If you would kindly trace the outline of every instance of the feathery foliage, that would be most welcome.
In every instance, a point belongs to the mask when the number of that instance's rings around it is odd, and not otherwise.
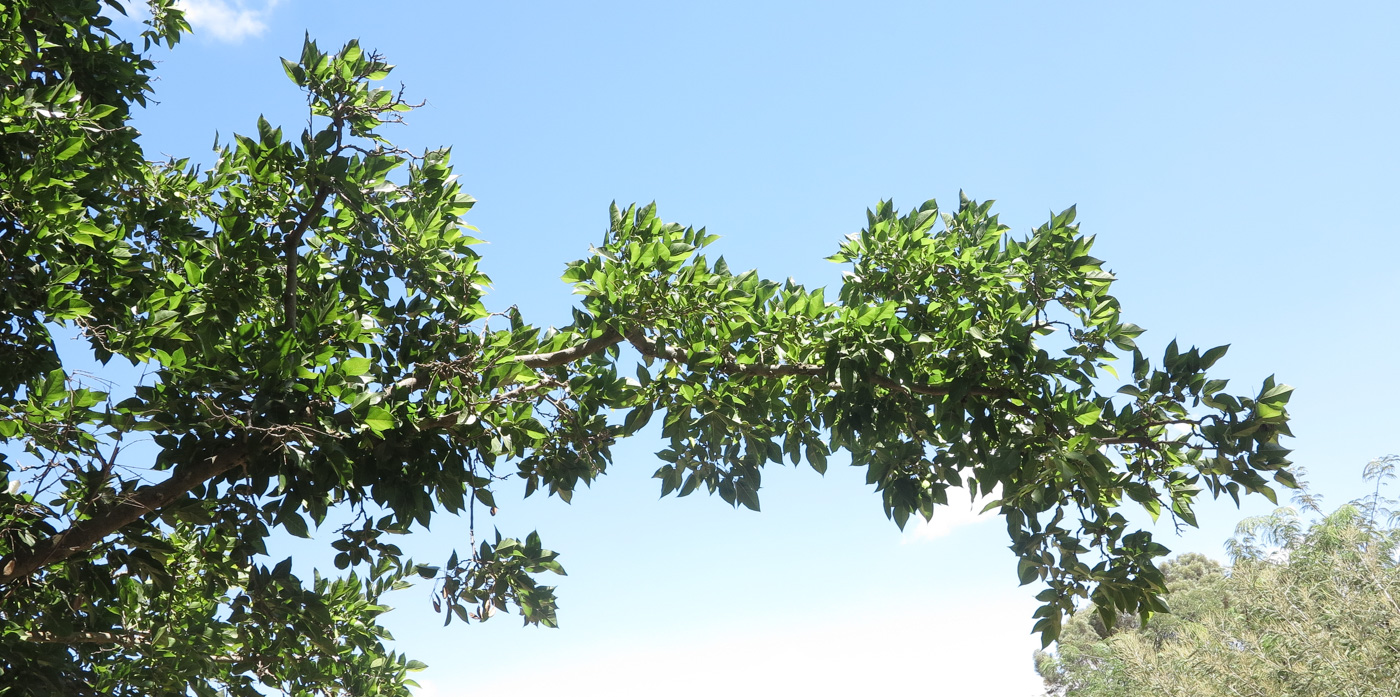
[[[1145,627],[1124,621],[1116,630],[1106,630],[1091,613],[1079,613],[1070,620],[1054,654],[1038,654],[1036,664],[1047,685],[1047,694],[1069,697],[1211,696],[1305,697],[1342,695],[1350,697],[1392,695],[1400,687],[1400,559],[1400,528],[1374,504],[1394,456],[1371,462],[1364,476],[1378,485],[1376,494],[1305,523],[1294,508],[1283,507],[1271,514],[1244,519],[1227,547],[1234,564],[1227,569],[1199,555],[1185,555],[1164,565],[1172,614],[1155,616]]]

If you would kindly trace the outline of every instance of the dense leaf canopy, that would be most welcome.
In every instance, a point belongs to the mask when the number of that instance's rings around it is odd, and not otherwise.
[[[408,660],[388,652],[376,621],[380,595],[416,575],[432,580],[434,601],[449,619],[481,619],[515,606],[529,623],[555,623],[554,593],[534,576],[563,569],[535,535],[494,539],[437,567],[406,560],[391,540],[434,516],[494,506],[493,486],[508,475],[564,500],[606,471],[613,442],[657,421],[667,442],[657,474],[663,493],[705,491],[758,510],[762,467],[788,460],[822,470],[838,451],[864,470],[894,522],[931,516],[953,486],[990,496],[1005,520],[1022,582],[1044,584],[1036,629],[1050,642],[1077,598],[1090,597],[1110,616],[1158,611],[1164,578],[1153,562],[1167,551],[1116,511],[1126,500],[1193,525],[1192,503],[1201,492],[1274,495],[1267,478],[1293,487],[1279,436],[1287,435],[1287,388],[1269,380],[1255,396],[1235,395],[1205,373],[1226,351],[1169,348],[1157,364],[1142,355],[1110,289],[1113,281],[1068,210],[1023,237],[1013,236],[984,203],[965,199],[947,212],[931,200],[904,214],[882,201],[831,258],[850,267],[837,294],[768,280],[705,255],[716,236],[659,219],[654,206],[612,208],[604,240],[563,274],[581,298],[569,327],[540,330],[514,310],[488,311],[467,213],[474,202],[455,183],[446,149],[409,154],[386,140],[383,129],[412,106],[378,83],[392,67],[352,42],[329,54],[310,41],[286,74],[306,92],[312,126],[293,136],[265,121],[217,149],[208,167],[146,160],[129,116],[148,94],[152,43],[174,44],[187,28],[177,8],[156,0],[141,50],[112,32],[94,0],[19,0],[0,9],[4,140],[0,142],[0,443],[0,469],[12,484],[0,501],[0,683],[87,694],[254,694],[257,683],[288,693],[402,694]],[[266,556],[266,539],[278,529],[303,537],[335,511],[338,576],[303,581]],[[145,365],[148,377],[127,397],[59,360],[53,332],[79,332],[97,361]],[[133,464],[121,451],[152,453]]]

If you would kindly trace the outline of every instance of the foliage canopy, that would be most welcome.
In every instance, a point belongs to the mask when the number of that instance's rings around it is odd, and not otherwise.
[[[1080,613],[1067,622],[1055,654],[1039,654],[1036,666],[1046,681],[1048,694],[1066,697],[1228,696],[1289,697],[1390,695],[1400,688],[1400,622],[1400,532],[1378,485],[1393,475],[1400,460],[1392,456],[1372,462],[1367,474],[1377,485],[1374,495],[1307,522],[1291,506],[1242,521],[1226,547],[1234,562],[1228,570],[1200,555],[1185,555],[1163,565],[1173,613],[1157,616],[1144,626],[1128,617],[1115,628],[1105,627],[1093,613]]]
[[[1267,478],[1294,487],[1283,447],[1290,389],[1270,380],[1253,396],[1231,394],[1206,372],[1227,350],[1170,347],[1157,365],[1140,353],[1104,270],[1068,209],[1024,237],[1011,236],[985,203],[965,199],[947,212],[931,200],[904,214],[882,201],[831,258],[850,267],[837,296],[735,270],[703,253],[716,236],[658,218],[654,206],[612,207],[604,240],[563,274],[581,298],[569,327],[539,330],[513,309],[489,312],[467,213],[474,203],[453,179],[447,150],[407,153],[382,135],[411,105],[377,84],[393,67],[354,42],[328,53],[309,40],[286,74],[307,93],[311,127],[291,137],[265,120],[217,149],[209,167],[145,160],[129,109],[148,95],[152,45],[174,45],[188,27],[170,0],[155,0],[141,50],[112,31],[96,0],[19,0],[0,8],[3,100],[0,116],[0,339],[0,469],[13,485],[0,496],[0,682],[79,694],[256,694],[257,683],[288,693],[403,694],[409,660],[388,652],[376,620],[381,595],[416,575],[432,580],[439,609],[465,622],[515,606],[529,623],[555,624],[555,595],[534,576],[563,569],[537,537],[498,538],[436,567],[412,562],[389,540],[434,517],[494,504],[493,485],[508,475],[564,500],[607,470],[611,444],[658,420],[667,445],[659,454],[662,494],[704,490],[756,511],[763,465],[787,460],[823,471],[838,450],[863,469],[895,523],[932,515],[955,485],[996,497],[1024,583],[1044,584],[1036,629],[1050,642],[1077,598],[1091,597],[1108,616],[1161,611],[1163,548],[1116,510],[1127,500],[1194,525],[1192,503],[1201,492],[1275,496]],[[303,581],[266,557],[265,540],[278,529],[304,537],[336,510],[339,576]],[[127,398],[59,360],[52,332],[79,331],[96,359],[147,366],[149,377]],[[121,455],[144,448],[153,456],[134,465]],[[1112,361],[1128,358],[1127,379],[1118,381]]]

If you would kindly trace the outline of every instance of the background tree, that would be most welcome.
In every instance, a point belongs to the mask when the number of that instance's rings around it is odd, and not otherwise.
[[[1055,654],[1038,654],[1036,664],[1047,684],[1047,694],[1072,696],[1109,695],[1255,695],[1285,696],[1394,694],[1400,686],[1400,607],[1394,599],[1400,594],[1399,530],[1385,510],[1380,485],[1394,474],[1395,456],[1372,461],[1365,476],[1377,485],[1376,493],[1305,524],[1294,508],[1280,508],[1272,514],[1244,519],[1227,545],[1233,564],[1228,570],[1199,555],[1185,555],[1164,565],[1172,611],[1140,626],[1124,621],[1115,631],[1104,628],[1094,613],[1079,613],[1068,622]]]
[[[1286,388],[1269,379],[1255,397],[1232,395],[1205,373],[1226,351],[1169,348],[1157,368],[1137,350],[1101,262],[1068,210],[1018,239],[981,203],[965,198],[948,213],[931,200],[905,215],[883,201],[831,259],[851,266],[837,297],[734,270],[701,254],[716,236],[658,219],[654,206],[613,208],[602,244],[563,274],[583,298],[567,328],[538,330],[512,309],[489,312],[466,215],[473,202],[454,182],[445,149],[411,154],[386,141],[381,129],[412,107],[398,93],[375,86],[392,67],[353,42],[329,54],[310,41],[286,74],[307,93],[311,126],[292,138],[266,121],[218,148],[209,167],[145,161],[127,109],[149,91],[150,60],[110,30],[97,2],[66,1],[7,5],[0,251],[5,258],[0,414],[8,486],[0,504],[0,689],[103,694],[257,694],[256,683],[290,694],[402,692],[409,661],[388,651],[375,620],[382,594],[414,574],[433,580],[433,604],[463,622],[517,607],[527,623],[554,624],[555,596],[534,575],[563,570],[537,537],[491,539],[436,568],[412,562],[388,541],[444,513],[494,506],[493,484],[510,475],[562,499],[606,471],[612,443],[657,419],[669,446],[659,453],[662,493],[705,491],[756,510],[763,465],[788,460],[821,470],[839,449],[868,474],[892,520],[931,515],[953,485],[997,497],[1024,583],[1044,583],[1036,629],[1050,642],[1077,598],[1092,597],[1106,618],[1159,611],[1164,579],[1153,561],[1167,551],[1116,511],[1126,499],[1191,524],[1198,493],[1274,495],[1265,475],[1288,487]],[[335,527],[339,578],[301,581],[265,554],[273,529],[304,537],[323,523]],[[53,344],[54,327],[79,331],[98,362],[120,359],[148,369],[129,397],[61,361]],[[157,0],[144,41],[174,43],[186,28],[176,8]],[[1119,383],[1112,362],[1130,356],[1131,377]]]

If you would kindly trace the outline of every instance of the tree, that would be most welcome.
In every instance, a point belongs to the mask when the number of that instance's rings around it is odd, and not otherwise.
[[[1227,546],[1234,563],[1228,570],[1200,555],[1185,555],[1164,565],[1172,611],[1142,626],[1123,621],[1115,631],[1104,628],[1094,613],[1075,614],[1062,633],[1056,654],[1038,654],[1036,664],[1047,684],[1047,694],[1070,696],[1248,695],[1294,697],[1321,695],[1388,695],[1400,688],[1400,563],[1400,530],[1381,507],[1380,484],[1393,473],[1396,457],[1373,461],[1366,475],[1378,485],[1375,495],[1346,505],[1306,525],[1291,506],[1242,521]]]
[[[493,484],[508,475],[563,499],[607,470],[611,444],[658,419],[669,446],[658,453],[662,494],[704,490],[756,511],[763,465],[804,460],[820,473],[837,450],[865,469],[893,521],[931,515],[953,485],[997,496],[1024,582],[1045,584],[1036,629],[1050,642],[1077,598],[1090,597],[1111,616],[1160,611],[1162,547],[1115,510],[1128,499],[1191,524],[1197,494],[1274,493],[1265,477],[1293,487],[1284,448],[1289,388],[1268,380],[1256,397],[1230,395],[1205,373],[1227,350],[1169,347],[1157,368],[1134,345],[1142,329],[1126,321],[1071,207],[1022,239],[1011,236],[985,203],[965,199],[951,212],[930,201],[903,215],[882,201],[831,259],[851,266],[834,303],[821,290],[766,280],[701,254],[716,236],[659,219],[654,206],[612,207],[606,238],[563,274],[582,299],[567,328],[532,328],[515,308],[490,312],[466,215],[473,202],[452,179],[448,150],[406,153],[382,134],[411,104],[376,84],[392,67],[354,42],[330,54],[310,40],[286,74],[307,93],[312,126],[293,138],[266,122],[218,148],[211,166],[145,161],[127,109],[149,93],[150,46],[175,43],[187,27],[169,0],[155,0],[143,50],[113,34],[94,0],[22,1],[6,5],[0,243],[6,360],[0,370],[0,432],[9,487],[0,500],[0,684],[83,694],[255,694],[256,682],[289,693],[402,694],[408,660],[388,652],[375,619],[381,594],[415,575],[431,580],[438,609],[465,622],[516,606],[528,623],[555,623],[554,593],[534,576],[563,569],[537,537],[498,538],[436,567],[407,560],[389,540],[442,514],[494,506]],[[303,537],[335,513],[338,578],[304,582],[265,556],[265,540],[277,529]],[[125,398],[62,362],[52,343],[56,326],[82,334],[95,359],[147,366],[150,378]],[[1131,378],[1119,385],[1111,361],[1131,356]]]

